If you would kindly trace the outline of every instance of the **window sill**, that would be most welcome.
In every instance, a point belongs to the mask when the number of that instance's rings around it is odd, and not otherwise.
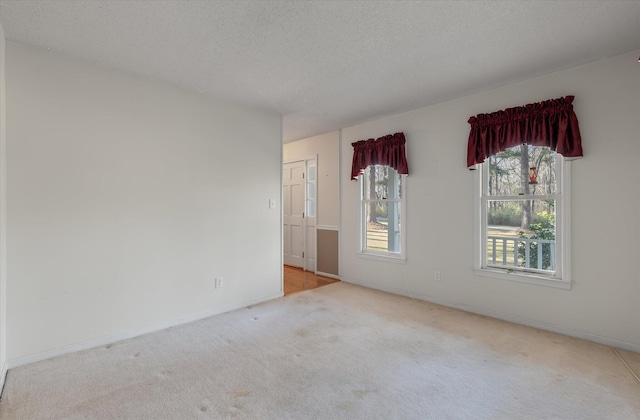
[[[525,283],[562,289],[569,290],[573,282],[560,279],[555,279],[547,276],[528,273],[517,272],[507,273],[505,270],[488,268],[474,268],[474,274],[480,276]]]
[[[358,252],[356,255],[360,258],[379,261],[386,262],[401,264],[406,264],[406,258],[402,256],[398,255],[399,256],[391,255],[380,254],[368,253]]]

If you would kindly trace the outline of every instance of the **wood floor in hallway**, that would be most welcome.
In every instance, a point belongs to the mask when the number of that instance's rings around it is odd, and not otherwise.
[[[300,268],[284,265],[284,293],[287,295],[298,292],[312,289],[334,283],[340,280],[317,275],[310,271],[305,271]]]

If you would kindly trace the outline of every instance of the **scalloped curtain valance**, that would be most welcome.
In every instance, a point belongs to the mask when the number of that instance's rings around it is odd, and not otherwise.
[[[471,126],[468,144],[467,165],[468,169],[475,169],[475,165],[483,163],[485,159],[509,148],[524,144],[536,146],[547,146],[556,152],[569,159],[575,159],[583,156],[580,132],[577,117],[573,110],[574,95],[507,109],[487,114],[480,114],[467,120]]]
[[[363,173],[366,168],[371,165],[384,165],[392,167],[400,173],[408,175],[408,166],[405,154],[405,145],[406,141],[404,133],[400,132],[392,135],[388,135],[375,139],[362,140],[352,143],[354,150],[352,165],[351,179],[354,180]]]

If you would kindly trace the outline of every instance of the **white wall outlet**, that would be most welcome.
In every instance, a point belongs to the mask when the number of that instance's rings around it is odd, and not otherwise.
[[[441,279],[441,275],[440,271],[434,271],[433,276],[433,277],[435,281],[440,281]]]
[[[223,278],[221,277],[216,277],[215,280],[215,288],[222,288],[223,286]]]

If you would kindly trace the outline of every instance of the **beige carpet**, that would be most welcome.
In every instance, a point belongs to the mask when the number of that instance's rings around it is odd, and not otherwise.
[[[640,419],[640,383],[611,348],[348,284],[338,283],[152,334],[10,370],[0,405],[1,419],[355,419]],[[640,354],[618,351],[631,369],[640,369]]]

